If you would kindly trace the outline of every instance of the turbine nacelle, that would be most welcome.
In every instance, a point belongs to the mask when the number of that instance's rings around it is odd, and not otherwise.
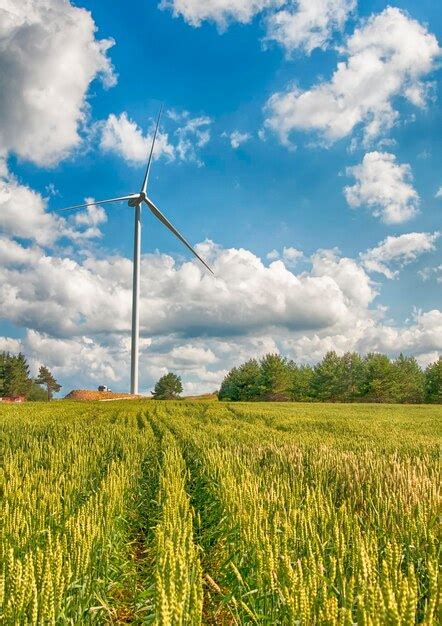
[[[131,197],[128,201],[128,206],[133,207],[135,207],[141,204],[146,199],[146,195],[143,190],[138,196]]]

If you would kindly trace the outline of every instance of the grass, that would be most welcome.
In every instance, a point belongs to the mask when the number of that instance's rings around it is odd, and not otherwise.
[[[0,430],[4,453],[4,521],[1,540],[2,576],[2,623],[9,624],[267,624],[394,625],[437,624],[439,600],[438,559],[439,466],[442,406],[303,404],[282,403],[148,402],[130,400],[116,403],[47,403],[0,407]]]

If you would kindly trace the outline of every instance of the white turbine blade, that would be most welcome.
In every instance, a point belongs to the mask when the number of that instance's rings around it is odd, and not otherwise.
[[[169,221],[163,214],[149,198],[145,198],[144,200],[153,214],[184,244],[199,260],[210,272],[214,275],[213,271],[207,264],[198,254],[187,241],[179,232]]]
[[[139,197],[138,194],[133,194],[125,196],[109,199],[103,200],[99,200],[91,202],[78,205],[75,205],[60,209],[57,209],[50,212],[60,212],[87,207],[89,206],[98,205],[114,202],[125,201],[130,199]]]
[[[156,126],[152,142],[151,148],[144,178],[142,186],[142,192],[146,193],[149,175],[153,156],[153,152],[156,139],[159,127],[160,120],[162,113],[163,105],[161,105],[157,120]]]

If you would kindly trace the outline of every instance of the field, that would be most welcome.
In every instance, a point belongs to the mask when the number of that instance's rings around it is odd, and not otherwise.
[[[1,539],[3,624],[158,624],[166,626],[203,624],[398,625],[438,624],[438,534],[440,425],[442,414],[441,406],[264,404],[227,404],[211,402],[158,402],[78,403],[62,402],[0,407],[0,419],[6,487],[3,504],[4,519]]]

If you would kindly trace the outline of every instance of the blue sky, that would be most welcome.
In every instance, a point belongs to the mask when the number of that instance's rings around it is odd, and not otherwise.
[[[435,2],[385,2],[244,0],[228,2],[166,0],[161,8],[154,2],[115,3],[26,0],[21,10],[4,0],[0,4],[5,26],[0,29],[0,160],[3,187],[0,196],[0,233],[2,240],[0,348],[26,351],[34,368],[42,361],[52,367],[65,387],[92,386],[104,380],[117,388],[126,388],[130,310],[130,260],[132,245],[132,212],[121,205],[94,212],[62,221],[47,214],[58,207],[138,190],[143,174],[143,159],[159,104],[163,102],[162,138],[150,182],[150,195],[166,214],[215,266],[216,281],[199,270],[179,243],[146,213],[143,218],[144,296],[142,303],[142,389],[147,392],[156,378],[170,368],[182,374],[189,392],[215,389],[227,369],[241,359],[276,350],[302,361],[316,361],[327,349],[414,353],[424,365],[437,357],[442,343],[440,272],[441,149],[440,64],[442,13]],[[7,95],[2,85],[12,85]]]

